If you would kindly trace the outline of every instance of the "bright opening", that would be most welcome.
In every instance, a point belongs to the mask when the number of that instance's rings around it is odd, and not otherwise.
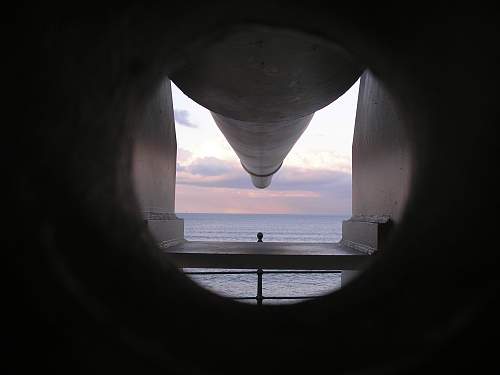
[[[176,215],[184,219],[186,241],[222,241],[255,242],[257,232],[263,232],[265,242],[333,243],[340,241],[342,221],[351,217],[351,151],[359,86],[359,79],[345,94],[329,105],[316,112],[308,127],[286,158],[282,167],[274,176],[271,186],[263,190],[256,189],[243,169],[237,156],[216,125],[209,111],[186,96],[172,82],[172,92],[176,126],[177,146]],[[340,287],[340,274],[268,274],[264,289],[267,296],[280,295],[321,295]],[[225,296],[251,295],[255,291],[256,275],[250,274],[218,275],[192,276],[203,286]],[[291,289],[290,278],[294,278]]]

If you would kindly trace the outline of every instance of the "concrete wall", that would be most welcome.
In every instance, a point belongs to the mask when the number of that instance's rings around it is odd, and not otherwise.
[[[352,218],[343,224],[343,241],[359,249],[370,253],[383,247],[386,239],[390,232],[390,227],[397,224],[401,218],[409,192],[410,176],[410,148],[402,117],[396,110],[395,100],[384,86],[372,72],[366,71],[361,78],[352,149]]]
[[[177,148],[170,80],[166,79],[157,88],[154,93],[148,100],[142,112],[136,116],[135,120],[141,123],[136,127],[137,131],[134,141],[133,170],[135,192],[143,212],[144,218],[153,236],[164,246],[183,240],[183,220],[176,217],[175,212],[176,153]]]

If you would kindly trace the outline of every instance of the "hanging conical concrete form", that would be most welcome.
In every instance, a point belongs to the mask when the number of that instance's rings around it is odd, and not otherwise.
[[[280,169],[285,158],[295,143],[300,137],[308,125],[313,116],[312,114],[298,119],[271,123],[264,123],[248,122],[231,119],[212,112],[212,115],[217,125],[224,135],[238,156],[244,169],[250,176],[255,187],[260,188],[265,188],[270,185],[272,179],[272,175]]]
[[[240,159],[242,166],[250,175],[254,186],[262,189],[270,185],[273,174],[279,170],[286,156],[309,124],[315,111],[331,103],[344,93],[360,76],[362,69],[343,48],[327,40],[307,34],[260,26],[244,26],[227,30],[220,30],[187,49],[181,65],[169,75],[179,88],[191,98],[210,110],[216,123]]]

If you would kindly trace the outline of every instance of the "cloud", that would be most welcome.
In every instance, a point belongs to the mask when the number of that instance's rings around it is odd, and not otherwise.
[[[346,195],[350,195],[352,179],[351,174],[343,171],[323,169],[308,169],[291,166],[283,166],[281,170],[273,177],[273,189],[280,190],[298,190],[325,191],[334,190],[340,193],[341,192]]]
[[[191,151],[182,148],[178,148],[177,151],[177,161],[181,163],[183,163],[187,162],[192,158],[193,154]]]
[[[245,212],[278,213],[349,213],[351,209],[351,174],[343,171],[322,169],[308,169],[284,165],[280,171],[274,176],[271,186],[264,190],[254,188],[248,175],[237,161],[231,161],[223,160],[211,157],[193,159],[189,163],[181,164],[177,171],[177,182],[176,202],[178,212]]]
[[[185,110],[178,109],[174,109],[174,117],[175,121],[178,125],[185,126],[191,128],[196,128],[199,126],[196,124],[190,121],[190,115],[189,111]]]
[[[232,161],[221,160],[214,157],[196,158],[189,164],[182,165],[178,170],[177,183],[187,185],[226,188],[253,188],[248,174],[244,171],[239,163]],[[273,181],[270,187],[266,191],[278,190],[282,191],[293,190],[320,191],[335,189],[350,194],[351,178],[351,174],[343,171],[323,169],[308,169],[284,165],[273,177]]]
[[[176,185],[176,212],[238,213],[299,214],[338,214],[349,215],[351,211],[351,197],[338,196],[335,191],[327,192],[293,191],[275,191],[248,189],[220,188],[205,187],[186,185]]]
[[[214,157],[202,157],[194,160],[185,170],[190,173],[195,175],[206,176],[222,176],[232,172],[234,172],[234,166],[229,163]]]
[[[196,158],[189,163],[183,164],[177,170],[177,178],[176,180],[178,185],[187,185],[203,187],[223,188],[244,189],[252,188],[249,176],[243,170],[240,164],[236,162],[223,160],[212,157],[206,157],[204,158]]]

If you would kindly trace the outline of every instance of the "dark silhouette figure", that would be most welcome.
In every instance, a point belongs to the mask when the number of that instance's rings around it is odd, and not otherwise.
[[[258,241],[256,242],[263,242],[262,239],[263,238],[263,234],[262,232],[258,232],[257,235]]]

